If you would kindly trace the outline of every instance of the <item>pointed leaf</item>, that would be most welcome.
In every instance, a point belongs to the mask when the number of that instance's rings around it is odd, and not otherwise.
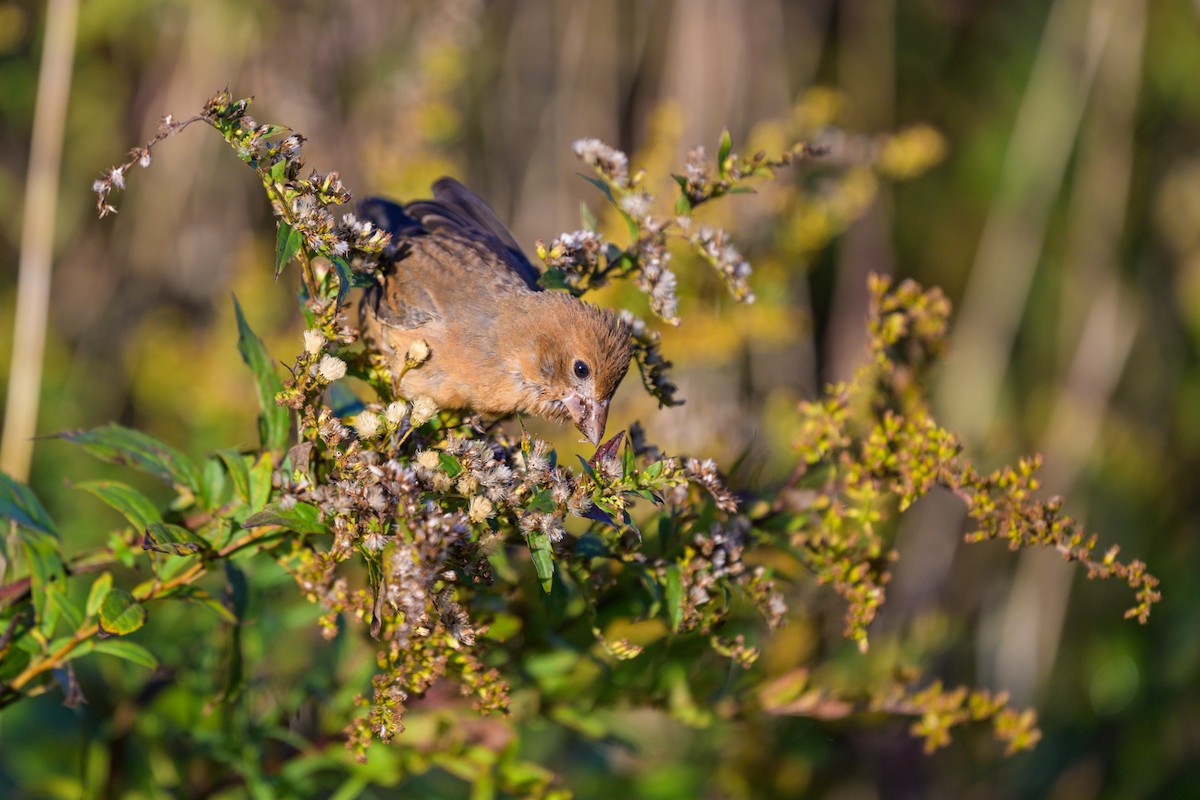
[[[197,497],[200,507],[206,511],[214,511],[225,503],[227,482],[226,472],[219,458],[214,456],[206,459],[201,472],[201,485]]]
[[[527,501],[524,504],[524,508],[528,511],[546,513],[550,513],[554,512],[558,509],[558,505],[553,498],[552,493],[549,489],[539,489],[534,491]]]
[[[0,685],[6,684],[26,669],[31,659],[31,653],[19,645],[26,644],[27,638],[23,641],[19,640],[8,648],[0,662]],[[30,637],[27,632],[26,637]]]
[[[50,534],[21,525],[16,528],[16,536],[22,547],[30,575],[30,589],[36,616],[43,634],[52,636],[59,614],[58,606],[48,602],[48,594],[62,591],[65,584],[65,570],[59,548],[59,540]]]
[[[597,506],[593,504],[583,513],[579,516],[599,522],[618,530],[621,528],[616,523],[613,517]]]
[[[303,239],[302,234],[280,219],[278,223],[275,268],[274,274],[277,282],[283,270],[299,252]]]
[[[551,267],[541,274],[539,281],[543,288],[551,290],[565,290],[570,288],[565,279],[565,273],[560,267]]]
[[[270,525],[279,526],[301,534],[318,534],[327,532],[327,527],[321,520],[321,512],[317,507],[307,503],[298,502],[289,508],[284,508],[281,504],[275,503],[270,504],[260,512],[253,515],[241,524],[246,529]]]
[[[117,657],[152,670],[157,668],[158,664],[157,660],[150,652],[140,645],[130,641],[108,639],[110,640],[96,640],[92,651]]]
[[[549,593],[553,582],[553,561],[550,541],[547,534],[540,532],[535,532],[528,535],[528,541],[534,566],[544,592]]]
[[[450,454],[443,451],[438,452],[439,467],[448,477],[453,478],[457,477],[463,470],[463,468],[457,459]]]
[[[250,498],[250,475],[248,461],[248,457],[236,450],[226,449],[216,453],[224,463],[237,495],[248,502]]]
[[[142,545],[143,549],[175,555],[190,555],[207,548],[207,542],[196,534],[189,530],[178,525],[160,522],[154,522],[146,527]]]
[[[100,627],[106,634],[125,635],[139,629],[145,623],[146,611],[127,590],[114,586],[106,595],[100,607]]]
[[[629,478],[635,475],[637,471],[636,458],[632,444],[630,441],[624,449],[622,453],[622,480]]]
[[[89,618],[96,615],[100,608],[104,599],[112,588],[112,575],[108,572],[104,572],[94,581],[90,589],[85,608],[86,613]]]
[[[265,506],[270,496],[272,475],[274,467],[273,461],[269,454],[263,452],[250,468],[250,490],[249,503],[250,509],[255,511],[260,510]]]
[[[354,283],[353,278],[353,274],[347,262],[343,259],[334,257],[332,261],[338,276],[337,306],[341,307]]]
[[[593,482],[599,484],[600,481],[596,472],[592,465],[585,460],[582,455],[577,455],[585,473]]]
[[[628,213],[618,206],[617,210],[619,214],[626,222],[631,241],[636,242],[639,238],[640,230],[638,222]]]
[[[240,305],[234,296],[234,304],[239,334],[238,349],[254,376],[260,407],[258,422],[260,438],[263,448],[275,453],[281,453],[286,445],[290,430],[290,415],[288,409],[275,403],[275,395],[282,390],[282,383],[275,369],[274,363],[268,355],[262,342],[248,325]]]
[[[133,488],[121,482],[106,480],[96,480],[75,484],[76,488],[89,492],[123,515],[136,529],[143,529],[152,523],[161,521],[161,515],[151,500]]]
[[[625,495],[628,497],[640,497],[656,504],[661,504],[658,496],[648,490],[639,489],[625,491]]]
[[[33,491],[27,486],[15,480],[5,473],[0,472],[0,516],[9,519],[26,528],[46,534],[58,535],[55,525]]]
[[[128,465],[146,472],[170,485],[189,489],[193,493],[198,492],[200,487],[199,473],[195,466],[178,451],[169,445],[149,435],[113,423],[95,429],[60,432],[57,437],[83,445],[85,449],[103,461]]]
[[[672,631],[678,631],[683,615],[683,590],[680,569],[678,564],[669,564],[666,569],[665,591],[668,615]]]
[[[68,627],[73,630],[80,628],[84,622],[84,611],[70,596],[66,591],[64,583],[54,584],[53,590],[47,593],[47,604],[55,609],[59,617],[63,619]]]
[[[732,148],[732,142],[730,133],[727,129],[722,132],[717,157],[717,166],[720,177],[723,179],[727,177],[728,169],[726,163]]]

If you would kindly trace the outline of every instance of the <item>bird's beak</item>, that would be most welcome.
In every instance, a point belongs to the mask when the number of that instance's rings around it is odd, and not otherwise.
[[[608,414],[608,401],[596,401],[582,396],[575,392],[570,392],[562,401],[577,428],[594,444],[598,446],[604,433]]]

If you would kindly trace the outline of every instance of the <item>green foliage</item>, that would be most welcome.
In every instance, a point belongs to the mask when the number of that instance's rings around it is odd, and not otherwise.
[[[68,554],[53,523],[28,487],[0,479],[0,513],[14,525],[26,573],[0,588],[0,706],[61,687],[69,701],[79,699],[72,661],[87,654],[108,655],[151,669],[180,653],[170,641],[137,640],[156,616],[189,604],[208,608],[227,629],[226,656],[209,685],[228,729],[219,737],[197,719],[193,736],[258,792],[283,796],[313,789],[305,774],[328,766],[345,772],[344,793],[439,769],[471,784],[479,795],[560,796],[554,775],[522,757],[517,739],[490,747],[463,736],[449,699],[434,732],[406,731],[414,714],[449,683],[481,714],[528,715],[530,704],[590,737],[606,735],[592,711],[621,702],[662,708],[691,725],[707,726],[718,713],[744,719],[760,713],[828,719],[879,714],[906,719],[929,751],[945,746],[957,725],[987,721],[1010,753],[1034,746],[1038,736],[1033,712],[1010,708],[1005,697],[927,680],[901,656],[885,654],[887,675],[854,690],[822,683],[807,664],[773,678],[759,664],[761,646],[794,610],[791,583],[828,585],[846,602],[846,636],[865,654],[870,626],[886,597],[896,515],[937,486],[954,492],[980,527],[970,540],[1005,537],[1013,548],[1046,546],[1086,565],[1092,577],[1118,577],[1137,593],[1131,614],[1143,622],[1159,596],[1142,563],[1092,557],[1096,539],[1035,494],[1034,459],[981,476],[924,404],[925,378],[943,353],[949,305],[938,291],[873,278],[869,357],[851,381],[833,386],[798,410],[795,471],[786,485],[733,492],[715,462],[660,453],[639,425],[613,437],[576,468],[524,430],[519,436],[394,393],[399,381],[381,358],[360,348],[348,317],[351,288],[372,283],[387,235],[348,215],[337,221],[330,208],[351,198],[335,173],[302,177],[301,136],[248,117],[249,102],[221,93],[183,124],[167,119],[154,140],[96,185],[102,215],[132,164],[148,165],[155,144],[197,121],[212,126],[259,176],[278,220],[275,275],[298,263],[307,332],[284,380],[237,305],[238,348],[254,376],[260,404],[259,449],[222,451],[198,464],[151,436],[115,425],[60,434],[104,461],[137,469],[168,485],[175,495],[164,507],[127,484],[108,479],[78,484],[129,522],[100,553]],[[641,172],[630,173],[626,155],[595,140],[577,142],[576,153],[595,170],[594,183],[629,229],[624,247],[583,229],[538,247],[545,287],[582,293],[626,277],[649,296],[652,311],[668,323],[679,320],[667,239],[679,239],[711,263],[735,300],[750,302],[750,267],[723,230],[694,223],[690,214],[708,201],[749,190],[746,182],[820,155],[802,144],[778,156],[738,156],[725,133],[712,166],[700,147],[691,153],[669,216],[659,216]],[[240,705],[250,674],[281,666],[245,646],[243,627],[260,591],[247,571],[260,560],[282,567],[296,587],[270,601],[314,603],[329,652],[329,694],[352,672],[362,693],[339,706],[344,741],[360,767],[288,729],[271,707]],[[627,314],[645,387],[663,406],[676,403],[655,330]],[[332,409],[329,391],[350,374],[374,390],[351,420]],[[337,663],[345,642],[369,640],[373,677]],[[239,738],[248,736],[262,749],[286,741],[288,754],[269,777]],[[424,736],[425,746],[391,753],[370,746],[409,734]],[[906,175],[917,171],[909,161],[882,148],[879,169]],[[402,369],[419,369],[427,354],[413,348]],[[738,676],[717,686],[712,675]]]

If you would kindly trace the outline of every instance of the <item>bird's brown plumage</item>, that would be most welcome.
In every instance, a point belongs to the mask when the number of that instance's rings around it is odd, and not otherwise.
[[[444,177],[433,185],[434,199],[400,205],[375,197],[360,204],[361,214],[393,235],[381,284],[368,291],[362,306],[363,331],[369,347],[377,349],[399,374],[410,345],[422,339],[431,347],[429,360],[404,375],[399,389],[406,397],[428,396],[441,408],[468,409],[490,416],[529,413],[561,421],[572,420],[589,439],[598,444],[605,427],[609,401],[627,370],[631,353],[629,330],[611,312],[588,304],[566,293],[540,290],[538,273],[488,206],[459,182]]]

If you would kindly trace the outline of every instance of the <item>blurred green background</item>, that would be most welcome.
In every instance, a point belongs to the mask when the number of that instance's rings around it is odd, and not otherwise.
[[[572,141],[591,135],[629,151],[663,189],[689,149],[731,130],[737,151],[780,150],[804,124],[827,116],[847,130],[872,135],[926,122],[945,138],[943,163],[910,183],[841,187],[827,208],[796,199],[803,169],[715,212],[756,267],[757,305],[736,307],[698,264],[679,263],[683,325],[663,335],[686,406],[656,412],[632,379],[620,390],[613,431],[639,417],[663,449],[731,461],[750,448],[739,486],[769,485],[787,476],[794,403],[852,371],[862,348],[868,272],[880,271],[941,286],[955,303],[953,354],[932,389],[935,411],[985,467],[1041,451],[1047,491],[1065,495],[1067,510],[1161,577],[1164,598],[1145,628],[1119,618],[1128,598],[1123,588],[1093,582],[1049,553],[1010,554],[997,544],[963,548],[957,504],[935,495],[911,510],[898,530],[899,560],[879,635],[920,626],[939,631],[934,672],[951,680],[1011,691],[1015,702],[1037,706],[1045,738],[1034,752],[1007,760],[988,738],[967,736],[929,758],[897,721],[758,720],[692,730],[658,713],[612,710],[631,745],[614,754],[528,715],[525,755],[561,773],[582,796],[709,797],[736,796],[1050,798],[1200,797],[1200,483],[1200,3],[1183,0],[796,0],[317,2],[89,0],[80,7],[54,226],[53,276],[38,433],[118,421],[156,434],[194,454],[255,441],[254,391],[235,354],[232,291],[273,353],[286,362],[301,344],[292,283],[272,284],[273,222],[257,181],[211,132],[196,126],[158,149],[151,169],[132,173],[115,219],[96,220],[91,181],[152,135],[161,115],[190,116],[217,89],[256,96],[253,115],[303,132],[308,165],[337,171],[359,195],[423,196],[433,178],[453,173],[489,200],[526,248],[579,226],[579,201],[601,208],[571,152]],[[0,387],[26,354],[12,348],[18,258],[47,6],[33,0],[0,1]],[[71,713],[52,696],[25,703],[0,718],[0,795],[72,797],[79,774],[103,773],[110,763],[85,744],[96,729],[118,725],[101,697]],[[106,471],[69,444],[38,441],[30,480],[63,529],[93,544],[101,505],[68,486]],[[765,653],[780,672],[816,648],[797,623]],[[261,577],[288,603],[296,591],[279,571]],[[435,782],[413,790],[433,797],[456,790]],[[572,437],[549,426],[551,440],[569,449]],[[177,658],[205,658],[202,639]]]

